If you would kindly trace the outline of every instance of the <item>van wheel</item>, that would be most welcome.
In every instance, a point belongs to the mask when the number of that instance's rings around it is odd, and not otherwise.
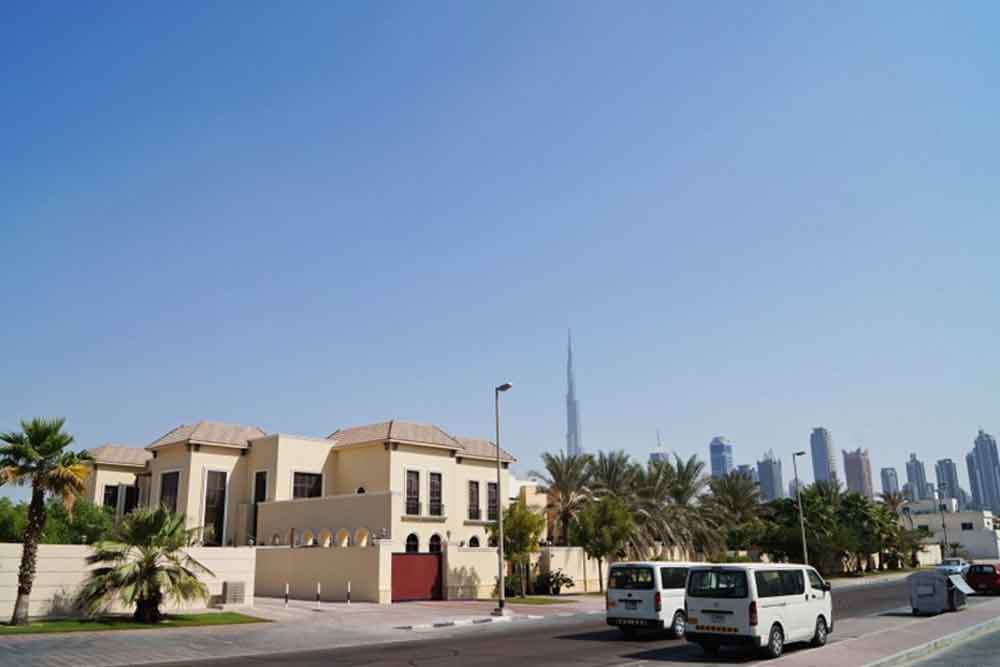
[[[817,619],[814,635],[812,641],[812,645],[816,647],[822,647],[827,643],[828,635],[828,628],[825,620],[822,616]]]
[[[635,628],[629,627],[621,627],[619,628],[626,640],[633,640],[637,637],[637,632]]]
[[[677,611],[673,618],[670,629],[670,633],[673,638],[681,638],[684,636],[686,627],[686,619],[685,614],[681,611]]]
[[[720,647],[717,643],[705,642],[700,644],[700,648],[701,647],[705,654],[711,657],[718,656],[720,651]]]
[[[770,631],[767,643],[763,650],[765,657],[774,659],[782,656],[784,645],[784,636],[780,625],[774,624]]]

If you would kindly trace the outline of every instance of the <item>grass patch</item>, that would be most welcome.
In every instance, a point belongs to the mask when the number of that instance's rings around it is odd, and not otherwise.
[[[8,624],[0,624],[0,635],[40,634],[95,631],[182,628],[189,627],[242,624],[268,622],[267,620],[233,612],[220,612],[217,613],[183,614],[167,615],[161,623],[153,625],[138,623],[129,616],[112,616],[93,619],[71,619],[45,620],[33,622],[26,626],[12,626]]]
[[[524,598],[518,597],[513,597],[507,598],[507,603],[514,605],[544,605],[563,604],[571,602],[571,600],[558,597],[529,596]]]

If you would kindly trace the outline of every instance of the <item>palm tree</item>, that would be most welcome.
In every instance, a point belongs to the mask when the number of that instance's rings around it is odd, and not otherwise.
[[[729,526],[736,526],[750,521],[758,517],[760,506],[760,487],[750,476],[737,472],[733,472],[723,477],[714,478],[709,481],[710,495],[705,502],[719,523]]]
[[[77,497],[83,493],[90,468],[86,462],[92,459],[86,452],[76,453],[65,450],[74,441],[71,435],[62,431],[65,418],[51,419],[34,418],[29,422],[21,420],[21,432],[0,433],[0,466],[0,485],[13,483],[21,486],[31,484],[31,494],[27,522],[23,537],[22,555],[19,570],[17,596],[11,621],[12,625],[27,625],[29,602],[36,570],[38,544],[47,519],[46,493],[61,497],[64,506],[70,514]]]
[[[590,486],[595,495],[612,495],[623,498],[633,492],[637,468],[630,460],[629,455],[621,450],[606,453],[600,451],[596,459],[592,459],[589,468]]]
[[[208,598],[208,589],[198,578],[199,573],[215,576],[206,567],[186,553],[185,549],[197,541],[201,529],[185,529],[185,515],[173,513],[162,507],[154,510],[138,508],[121,521],[111,540],[96,543],[94,553],[87,559],[89,564],[101,566],[93,569],[77,598],[88,614],[97,614],[116,600],[128,606],[135,605],[134,619],[143,623],[155,623],[163,618],[159,608],[166,598],[179,602]]]
[[[546,473],[532,471],[529,476],[542,482],[548,495],[547,510],[553,514],[559,526],[560,541],[564,545],[568,544],[570,525],[590,495],[589,482],[589,470],[591,457],[587,455],[572,455],[561,452],[554,455],[548,452],[541,454]]]
[[[883,492],[879,496],[887,508],[894,514],[898,515],[901,508],[906,502],[905,496],[898,492]]]

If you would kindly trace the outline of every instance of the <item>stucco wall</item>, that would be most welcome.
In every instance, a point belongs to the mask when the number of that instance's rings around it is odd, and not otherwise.
[[[586,556],[581,547],[544,547],[540,550],[539,567],[541,572],[552,572],[558,569],[574,580],[574,587],[566,590],[566,592],[577,593],[596,591],[600,590],[601,579],[606,577],[608,566],[607,561],[603,565],[603,574],[599,571],[597,561]]]
[[[494,596],[497,575],[497,551],[493,548],[475,548],[459,547],[450,543],[443,549],[442,566],[444,582],[444,597],[449,600],[464,599],[488,599]]]
[[[257,595],[269,597],[282,597],[288,583],[291,597],[297,599],[314,600],[318,581],[321,585],[321,599],[325,601],[342,601],[346,599],[347,581],[351,582],[351,601],[391,603],[391,547],[386,543],[377,543],[367,547],[321,548],[260,547],[257,551]]]
[[[332,449],[332,442],[324,439],[291,436],[280,434],[278,438],[276,468],[273,474],[274,478],[274,500],[285,500],[292,499],[293,476],[295,472],[319,473],[323,475],[323,495],[330,495],[335,471],[334,455]]]
[[[96,470],[92,468],[86,482],[85,498],[98,505],[103,505],[104,486],[109,485],[117,485],[121,484],[130,485],[136,484],[136,473],[142,471],[134,468],[104,464],[98,464]]]
[[[81,545],[39,545],[37,572],[30,600],[29,615],[36,617],[51,616],[69,616],[77,614],[73,601],[78,590],[87,577],[90,568],[85,559],[91,552],[90,547]],[[255,566],[255,551],[251,548],[195,548],[189,549],[190,555],[211,570],[214,576],[201,576],[202,581],[208,586],[211,596],[221,596],[223,581],[245,581],[248,605],[253,605]],[[0,543],[0,618],[8,618],[12,614],[17,592],[17,578],[21,555],[21,544]],[[205,608],[205,603],[196,603],[185,609]]]
[[[364,487],[367,493],[390,491],[390,455],[381,442],[372,445],[357,447],[349,447],[334,450],[336,462],[332,488],[328,493],[335,494],[344,494],[355,493],[359,487]],[[402,491],[402,486],[395,490]]]
[[[291,528],[296,530],[296,545],[306,535],[306,531],[311,532],[316,541],[322,544],[327,533],[333,540],[343,533],[350,535],[349,544],[355,544],[361,529],[371,536],[382,530],[389,530],[391,523],[391,509],[393,505],[393,493],[365,493],[260,503],[258,510],[258,528],[261,545],[273,545],[275,535],[282,545],[289,545]]]

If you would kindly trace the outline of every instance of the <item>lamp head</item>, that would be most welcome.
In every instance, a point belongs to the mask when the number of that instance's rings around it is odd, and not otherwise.
[[[804,450],[802,451],[798,451],[793,453],[793,457],[802,456],[803,456],[807,453]]]
[[[512,388],[512,384],[508,382],[509,383],[504,383],[496,387],[496,391],[499,392],[505,392]]]

